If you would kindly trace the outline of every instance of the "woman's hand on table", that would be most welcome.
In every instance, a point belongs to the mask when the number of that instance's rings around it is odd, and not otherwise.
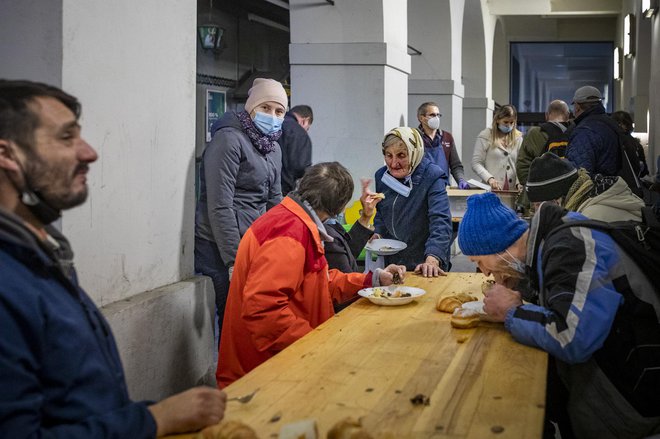
[[[420,274],[425,277],[430,277],[445,276],[448,274],[440,268],[440,263],[438,259],[432,256],[427,256],[424,263],[418,265],[415,269],[415,273]]]
[[[491,187],[492,190],[501,190],[502,188],[500,184],[494,177],[490,177],[487,182]]]
[[[196,431],[208,426],[219,423],[224,416],[227,397],[226,393],[215,388],[209,387],[196,387],[165,399],[148,407],[155,421],[157,428],[157,436]]]
[[[379,276],[379,282],[381,286],[386,286],[394,284],[395,276],[399,278],[396,283],[402,283],[405,277],[406,270],[406,266],[391,264],[386,267],[380,271]]]
[[[509,310],[522,305],[521,294],[500,284],[496,284],[484,292],[484,312],[489,316],[489,320],[500,322],[504,321]]]

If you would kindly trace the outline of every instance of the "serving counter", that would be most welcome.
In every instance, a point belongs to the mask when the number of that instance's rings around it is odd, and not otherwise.
[[[482,274],[453,273],[445,277],[429,279],[409,274],[404,285],[424,288],[427,294],[404,306],[378,306],[361,299],[255,370],[225,389],[230,397],[241,396],[260,389],[249,403],[229,402],[225,418],[239,420],[253,427],[262,439],[275,438],[283,424],[305,419],[315,419],[322,439],[334,424],[346,417],[360,418],[364,428],[375,438],[441,437],[462,438],[541,438],[543,426],[547,353],[516,343],[500,324],[482,322],[478,328],[462,330],[451,328],[449,314],[436,311],[435,304],[439,296],[457,292],[471,292],[481,296],[481,285],[484,279]],[[191,438],[192,434],[171,437]]]

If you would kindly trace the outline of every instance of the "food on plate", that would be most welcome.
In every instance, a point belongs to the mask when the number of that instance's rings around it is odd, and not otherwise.
[[[378,251],[387,251],[394,250],[394,247],[386,245],[385,245],[381,247],[380,247]]]
[[[371,195],[373,199],[381,199],[381,200],[385,198],[385,194],[383,193],[375,193]]]
[[[479,325],[480,318],[480,314],[477,310],[458,308],[453,312],[450,320],[451,324],[454,328],[463,329],[473,328]]]
[[[363,429],[361,422],[349,417],[337,422],[328,432],[327,439],[372,439],[371,435]]]
[[[393,284],[402,284],[403,282],[399,273],[397,272],[396,271],[393,275],[393,281],[392,279]]]
[[[469,293],[461,292],[463,293],[456,293],[446,296],[440,297],[436,304],[436,309],[442,312],[453,313],[455,309],[460,308],[463,303],[479,300],[476,297]]]
[[[316,421],[312,419],[306,419],[299,421],[286,424],[281,427],[278,437],[280,439],[318,439],[318,431]]]
[[[482,293],[485,294],[491,287],[495,285],[495,281],[490,279],[487,280],[483,282],[481,287],[482,289]]]
[[[195,439],[258,439],[258,437],[253,429],[239,421],[227,420],[206,428],[193,437]]]
[[[400,290],[390,291],[386,289],[377,287],[372,290],[371,298],[372,297],[395,298],[411,297],[413,294],[406,292]]]

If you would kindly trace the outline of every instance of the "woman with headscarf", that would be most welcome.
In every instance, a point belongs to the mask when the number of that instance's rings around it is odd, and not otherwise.
[[[523,140],[522,133],[516,128],[517,118],[517,111],[513,105],[504,105],[494,112],[491,127],[484,129],[477,137],[472,160],[472,168],[477,175],[494,190],[514,190],[519,189],[519,183],[516,172],[516,163],[519,150]]]
[[[288,102],[284,87],[273,79],[257,78],[249,91],[244,111],[239,112],[227,111],[212,127],[213,138],[203,153],[200,171],[200,196],[197,205],[195,231],[195,271],[211,277],[214,286],[220,334],[222,328],[224,311],[235,259],[240,239],[253,222],[268,209],[279,203],[282,199],[280,178],[281,170],[281,151],[277,141],[281,134],[281,128]]]
[[[452,231],[448,197],[445,188],[442,170],[431,162],[424,154],[424,142],[418,130],[406,127],[398,127],[387,133],[382,144],[382,150],[386,164],[375,173],[376,191],[384,194],[385,198],[379,203],[374,222],[375,232],[383,238],[400,240],[408,244],[405,250],[385,257],[386,264],[400,264],[425,276],[444,275],[450,268],[450,243]]]

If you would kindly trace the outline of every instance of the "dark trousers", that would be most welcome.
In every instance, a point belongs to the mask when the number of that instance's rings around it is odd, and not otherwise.
[[[195,237],[194,262],[194,268],[196,273],[208,276],[212,279],[215,293],[216,310],[218,321],[218,343],[220,338],[227,299],[229,287],[229,276],[228,269],[223,262],[216,244],[203,238]]]

